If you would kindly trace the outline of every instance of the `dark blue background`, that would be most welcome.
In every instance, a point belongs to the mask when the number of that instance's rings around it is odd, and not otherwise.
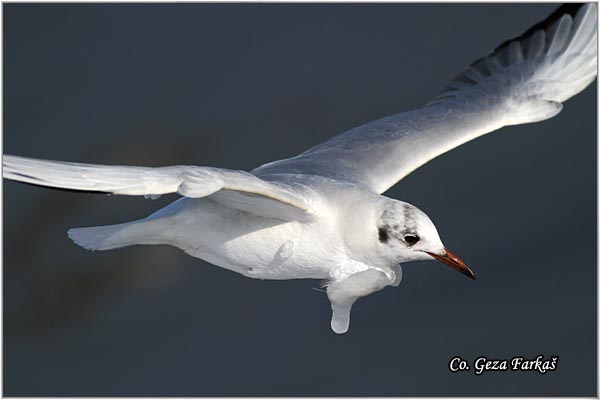
[[[536,124],[506,128],[454,150],[416,171],[386,194],[418,205],[433,218],[447,246],[466,260],[479,277],[476,283],[436,262],[417,262],[405,265],[402,286],[389,288],[356,303],[350,333],[339,337],[329,329],[330,305],[315,281],[254,281],[215,267],[167,246],[139,246],[107,252],[87,252],[67,240],[67,228],[116,223],[143,217],[177,197],[169,196],[153,201],[140,198],[67,193],[4,182],[4,396],[242,396],[411,396],[476,395],[596,396],[596,84],[568,102],[557,118]],[[557,5],[263,4],[138,4],[4,4],[4,152],[12,154],[81,162],[148,165],[197,164],[248,170],[265,162],[294,155],[342,131],[383,116],[422,105],[471,62],[548,15]],[[558,369],[550,373],[449,373],[447,366],[451,356],[503,358],[559,355]]]

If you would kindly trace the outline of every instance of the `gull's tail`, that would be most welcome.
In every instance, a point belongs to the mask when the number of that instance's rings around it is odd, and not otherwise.
[[[173,229],[184,223],[178,216],[179,211],[185,206],[186,199],[182,198],[153,213],[146,218],[130,222],[112,225],[77,228],[70,229],[67,233],[70,239],[83,248],[90,250],[110,250],[138,244],[148,245],[167,244],[182,248],[182,238],[173,239]]]
[[[114,236],[123,229],[127,224],[119,224],[115,225],[79,228],[69,229],[67,233],[70,239],[78,245],[89,250],[108,250],[127,246],[128,244],[121,241],[115,241]]]
[[[127,223],[112,225],[69,229],[67,233],[70,239],[78,245],[86,249],[94,251],[97,250],[109,250],[128,246],[138,244],[140,230],[139,223],[137,221]]]
[[[161,244],[173,244],[171,238],[171,229],[178,224],[175,216],[170,213],[179,207],[176,202],[143,219],[125,223],[113,225],[78,228],[70,229],[67,233],[70,239],[83,248],[94,251],[97,250],[110,250],[138,244],[150,245]]]

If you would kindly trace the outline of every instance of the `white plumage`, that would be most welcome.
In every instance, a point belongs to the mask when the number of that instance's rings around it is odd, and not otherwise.
[[[562,103],[588,86],[596,78],[597,62],[597,10],[595,4],[590,3],[580,8],[573,19],[570,14],[562,14],[558,19],[549,21],[548,27],[537,29],[502,45],[491,54],[477,61],[458,76],[437,96],[423,108],[390,116],[353,129],[312,148],[295,157],[266,164],[253,171],[259,176],[282,172],[311,173],[353,183],[377,193],[383,193],[408,174],[432,159],[464,143],[505,126],[542,121],[558,114],[562,108]]]
[[[168,193],[179,193],[182,198],[142,220],[111,226],[71,229],[68,236],[78,245],[91,250],[105,250],[137,244],[171,244],[192,255],[249,277],[267,279],[315,278],[327,280],[327,292],[332,305],[332,329],[340,334],[348,330],[351,305],[359,298],[390,285],[397,286],[402,276],[399,263],[422,259],[438,259],[474,279],[473,274],[464,263],[445,248],[431,220],[420,210],[410,204],[380,196],[383,192],[424,163],[470,140],[505,126],[541,121],[552,117],[561,111],[563,102],[586,88],[597,76],[597,6],[590,3],[583,5],[566,5],[518,38],[505,42],[489,55],[475,62],[424,107],[381,119],[343,133],[295,157],[266,164],[248,172],[196,166],[176,166],[156,168],[94,165],[41,160],[5,155],[3,161],[5,178],[32,184],[66,189],[152,197]]]

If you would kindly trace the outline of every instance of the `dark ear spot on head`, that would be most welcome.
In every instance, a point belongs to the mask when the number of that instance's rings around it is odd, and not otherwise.
[[[380,242],[384,243],[388,241],[389,240],[389,236],[387,230],[384,228],[380,227],[378,230],[379,240]]]

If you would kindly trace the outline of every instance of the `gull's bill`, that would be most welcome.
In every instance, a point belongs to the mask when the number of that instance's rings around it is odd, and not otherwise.
[[[465,264],[463,260],[458,257],[447,249],[445,248],[443,254],[436,254],[432,252],[426,252],[438,261],[447,265],[459,272],[474,280],[477,280],[472,270]]]

